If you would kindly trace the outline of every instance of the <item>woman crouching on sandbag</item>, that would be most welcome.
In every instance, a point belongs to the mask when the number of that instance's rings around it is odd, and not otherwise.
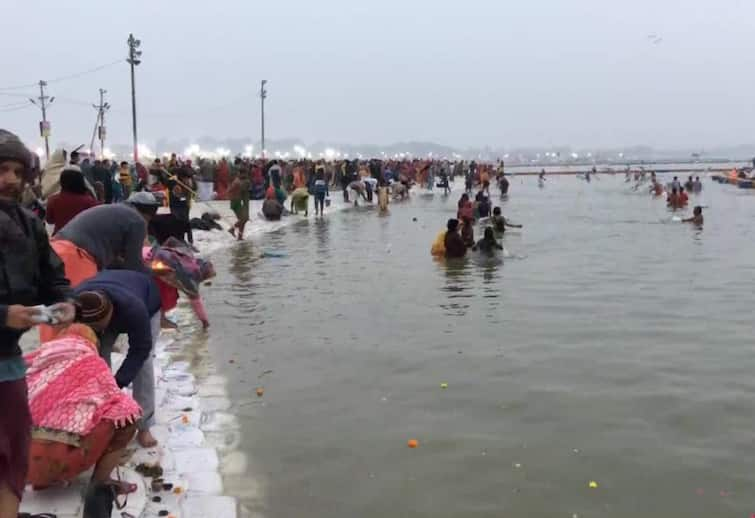
[[[66,484],[94,466],[89,493],[103,493],[116,499],[136,491],[137,486],[112,479],[111,474],[118,465],[124,450],[137,432],[136,423],[142,412],[138,404],[127,394],[120,390],[108,365],[98,354],[98,341],[95,333],[88,325],[74,324],[63,330],[53,339],[26,356],[29,400],[33,426],[27,482],[37,489]]]

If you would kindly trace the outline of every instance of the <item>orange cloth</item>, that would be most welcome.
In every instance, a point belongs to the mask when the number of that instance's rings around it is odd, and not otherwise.
[[[293,169],[293,182],[294,190],[301,188],[306,187],[305,177],[303,169],[298,166]]]
[[[84,281],[97,275],[98,271],[97,265],[95,259],[87,252],[70,241],[55,239],[51,241],[51,246],[63,262],[65,267],[65,273],[66,277],[70,282],[72,287],[76,287]]]
[[[65,275],[72,287],[76,287],[84,281],[97,275],[98,271],[97,265],[95,259],[87,252],[68,240],[52,239],[51,246],[56,253],[64,263]],[[51,340],[55,337],[56,333],[50,326],[44,325],[39,325],[40,337],[40,343],[44,343]]]
[[[29,470],[26,481],[39,489],[70,481],[96,464],[105,453],[125,448],[133,437],[136,431],[136,425],[132,425],[116,430],[112,422],[102,421],[88,434],[80,439],[80,446],[76,447],[62,442],[33,438],[31,442]]]

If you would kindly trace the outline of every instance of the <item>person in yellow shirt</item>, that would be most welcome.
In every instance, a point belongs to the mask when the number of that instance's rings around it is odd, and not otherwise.
[[[132,190],[133,184],[133,180],[129,166],[127,162],[124,161],[120,163],[119,174],[119,183],[121,184],[123,192],[123,198],[126,199],[128,198]]]

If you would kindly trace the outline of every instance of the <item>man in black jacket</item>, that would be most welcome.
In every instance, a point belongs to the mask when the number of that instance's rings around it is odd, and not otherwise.
[[[63,264],[50,246],[45,228],[39,218],[19,206],[19,199],[30,170],[31,155],[16,135],[0,129],[0,407],[0,517],[16,516],[24,487],[28,464],[31,424],[25,376],[25,365],[19,345],[20,335],[33,326],[43,322],[46,315],[36,305],[48,305],[57,323],[67,323],[73,320],[75,312],[73,305],[69,302],[70,286],[64,274]]]

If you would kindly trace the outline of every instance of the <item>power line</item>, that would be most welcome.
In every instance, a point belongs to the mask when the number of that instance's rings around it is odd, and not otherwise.
[[[192,118],[198,115],[207,114],[237,106],[237,104],[247,98],[249,94],[245,93],[232,100],[216,105],[197,109],[195,105],[183,111],[172,112],[162,111],[156,111],[150,110],[142,116],[150,119],[161,118],[171,119],[172,118],[178,119],[183,118]],[[113,112],[125,114],[130,112],[130,110],[124,109],[114,109]]]
[[[52,83],[64,81],[72,79],[96,72],[123,62],[122,58],[118,60],[91,68],[83,71],[47,80],[47,83]],[[17,90],[33,87],[37,87],[38,83],[31,83],[27,84],[8,87],[0,87],[0,91]]]
[[[64,96],[56,96],[56,100],[61,101],[66,104],[70,104],[84,106],[90,106],[91,102],[89,102],[77,99]]]
[[[37,84],[35,83],[29,83],[29,84],[13,86],[14,87],[4,87],[0,88],[0,90],[16,90],[33,87],[37,86]]]
[[[76,78],[85,75],[96,72],[115,65],[123,62],[122,58],[118,60],[89,69],[81,72],[68,75],[48,80],[48,83],[58,82]]]
[[[17,97],[28,98],[28,97],[36,95],[37,94],[29,93],[8,93],[0,92],[0,96]]]
[[[21,102],[16,102],[0,106],[0,109],[6,108],[10,108],[23,105],[27,105],[27,102],[25,101],[19,101]]]
[[[31,104],[28,103],[24,103],[11,108],[8,108],[0,109],[0,112],[5,113],[13,112],[22,110],[31,107]]]

